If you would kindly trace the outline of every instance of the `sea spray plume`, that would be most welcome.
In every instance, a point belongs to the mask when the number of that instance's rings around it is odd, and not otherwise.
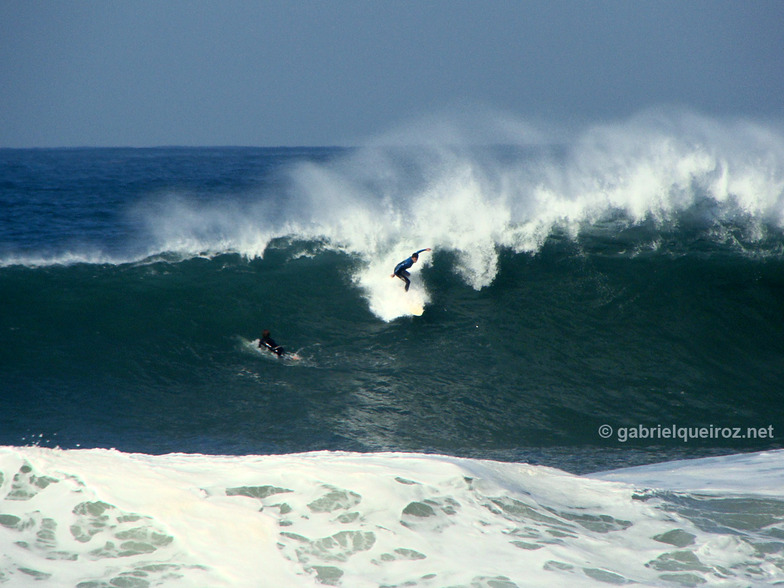
[[[512,145],[504,157],[490,147],[475,147],[461,137],[460,128],[444,131],[445,125],[428,125],[450,142],[411,149],[423,164],[410,160],[405,168],[383,170],[388,184],[415,167],[422,182],[409,193],[390,200],[398,212],[408,211],[412,216],[405,227],[417,242],[426,242],[458,254],[456,270],[474,289],[489,285],[497,270],[497,248],[506,247],[518,252],[536,252],[556,229],[577,238],[581,232],[611,218],[622,221],[624,227],[651,221],[661,226],[677,221],[678,215],[707,199],[718,222],[743,214],[782,226],[784,141],[780,132],[749,121],[719,121],[681,111],[650,111],[621,122],[591,126],[575,134],[558,148],[543,148],[542,133],[535,134],[539,149],[532,149],[527,136],[514,137],[513,132],[528,128],[518,125],[502,136],[495,127],[498,138]],[[421,140],[421,133],[414,133],[411,140]]]
[[[402,256],[431,243],[457,254],[457,271],[472,287],[479,288],[491,282],[496,272],[497,227],[502,229],[509,224],[508,205],[500,198],[496,198],[497,190],[489,189],[485,170],[459,148],[416,147],[364,148],[327,170],[311,165],[301,166],[296,172],[298,213],[310,221],[302,237],[321,238],[360,257],[364,262],[354,275],[354,280],[366,293],[372,311],[386,321],[409,312],[410,303],[425,304],[429,298],[426,288],[417,286],[402,298],[385,278]]]
[[[684,112],[649,111],[620,123],[597,125],[580,132],[561,149],[537,151],[518,149],[518,157],[492,159],[493,149],[451,145],[429,147],[430,177],[403,201],[412,216],[406,228],[418,243],[430,243],[437,249],[457,253],[456,272],[472,287],[478,289],[491,284],[498,270],[498,248],[509,248],[516,252],[536,253],[554,231],[562,231],[576,239],[585,231],[594,231],[611,218],[612,231],[649,222],[665,230],[677,224],[682,215],[700,207],[710,210],[705,220],[716,238],[721,238],[723,225],[741,223],[749,240],[763,239],[768,224],[780,230],[784,222],[784,141],[779,130],[743,120],[723,122]],[[453,142],[458,133],[448,135]]]
[[[592,126],[582,131],[546,160],[522,161],[499,171],[501,178],[498,182],[510,203],[511,219],[497,244],[521,252],[536,252],[555,229],[577,238],[584,231],[595,231],[612,218],[614,230],[649,222],[661,227],[673,226],[682,215],[700,207],[709,209],[713,223],[742,221],[745,226],[754,225],[753,235],[765,222],[781,229],[784,179],[784,141],[777,127],[768,128],[746,121],[722,122],[686,113],[666,113],[651,111],[622,122]]]
[[[404,133],[395,134],[391,145],[377,144],[343,152],[325,161],[300,161],[281,172],[282,180],[256,194],[226,197],[218,203],[205,203],[182,197],[166,199],[153,207],[147,224],[158,247],[186,253],[234,251],[250,257],[261,257],[270,241],[277,238],[318,242],[356,257],[359,262],[352,279],[365,293],[371,310],[385,321],[406,314],[407,300],[389,294],[395,290],[386,278],[400,257],[425,245],[453,255],[455,272],[473,289],[488,287],[498,273],[498,250],[507,249],[519,253],[537,253],[555,231],[577,239],[588,232],[621,230],[647,222],[659,230],[672,229],[686,212],[698,210],[717,239],[726,223],[742,224],[748,239],[762,239],[770,228],[780,230],[784,225],[784,136],[778,127],[740,120],[723,121],[683,112],[648,111],[624,121],[590,126],[567,136],[554,132],[549,146],[542,131],[527,137],[526,126],[497,118],[478,142],[468,138],[459,123],[423,126],[406,142]],[[419,287],[408,293],[426,304],[429,297],[426,281],[417,280]],[[436,129],[435,137],[425,142],[427,129]],[[496,136],[500,144],[489,143]]]
[[[403,171],[408,165],[410,154],[376,150],[361,150],[329,167],[303,164],[292,170],[292,216],[297,217],[300,227],[297,237],[309,240],[324,240],[332,246],[357,256],[362,262],[354,274],[353,281],[366,295],[371,311],[384,320],[391,320],[423,306],[429,301],[429,294],[420,284],[407,292],[389,282],[388,275],[403,253],[417,250],[419,232],[413,220],[419,215],[410,194],[422,189],[419,181],[414,179],[423,169]]]
[[[276,217],[274,201],[262,200],[250,202],[226,198],[219,201],[201,201],[183,194],[168,194],[161,197],[138,204],[131,213],[142,228],[141,241],[148,243],[147,257],[153,257],[161,253],[172,254],[184,258],[195,256],[209,256],[225,253],[239,253],[248,258],[261,257],[272,239],[286,231],[273,230],[269,223],[259,223],[260,219],[272,219]]]
[[[307,162],[298,164],[289,172],[288,190],[283,199],[289,228],[295,232],[289,236],[309,240],[323,240],[338,248],[352,252],[375,251],[384,248],[387,227],[394,210],[389,206],[387,198],[377,190],[370,189],[364,184],[365,180],[361,175],[361,168],[351,168],[344,159],[327,165],[319,165]]]
[[[752,122],[740,121],[724,123],[689,113],[665,113],[652,111],[620,123],[591,127],[579,135],[571,146],[560,185],[563,193],[580,199],[583,205],[577,216],[582,221],[594,221],[613,209],[623,211],[632,223],[651,218],[662,221],[670,219],[673,214],[694,205],[697,198],[704,197],[716,203],[731,203],[749,214],[768,217],[772,211],[779,220],[784,186],[784,141],[781,134]]]

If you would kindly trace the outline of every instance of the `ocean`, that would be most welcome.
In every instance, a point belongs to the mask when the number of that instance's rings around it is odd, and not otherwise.
[[[156,148],[0,150],[0,546],[0,582],[10,586],[435,586],[498,587],[554,585],[761,586],[784,583],[784,414],[784,133],[769,123],[649,113],[544,139],[541,135],[479,145],[466,141],[377,144],[354,148]],[[411,290],[390,275],[397,262],[426,247],[411,271]],[[257,346],[265,328],[288,351],[281,359]]]

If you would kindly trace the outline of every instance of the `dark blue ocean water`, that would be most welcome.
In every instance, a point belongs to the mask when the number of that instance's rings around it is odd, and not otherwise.
[[[580,472],[669,459],[781,447],[784,436],[784,284],[782,158],[768,143],[746,146],[768,157],[747,157],[705,140],[698,145],[675,132],[665,158],[657,136],[647,138],[651,149],[589,148],[582,142],[548,147],[317,149],[106,149],[0,150],[0,444],[119,448],[124,451],[254,454],[315,450],[412,451],[535,462]],[[402,284],[387,277],[395,263],[421,247],[432,247],[412,278],[427,300],[422,317],[398,312],[384,296]],[[302,360],[279,359],[254,347],[264,328]],[[664,438],[665,427],[693,428],[696,438]],[[602,424],[613,428],[607,439],[599,433]],[[767,431],[749,439],[748,429]]]

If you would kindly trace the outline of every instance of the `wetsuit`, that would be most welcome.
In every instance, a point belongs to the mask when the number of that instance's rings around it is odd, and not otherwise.
[[[398,264],[395,268],[393,274],[405,282],[405,291],[408,291],[410,286],[410,274],[407,270],[411,268],[414,263],[414,257],[427,250],[428,249],[421,249],[413,254],[408,258]]]
[[[274,340],[268,335],[264,336],[260,339],[259,346],[260,348],[265,347],[270,351],[282,357],[285,352],[284,348],[276,344]]]

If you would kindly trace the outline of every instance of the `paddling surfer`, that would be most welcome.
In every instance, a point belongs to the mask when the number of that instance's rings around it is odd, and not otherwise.
[[[264,348],[268,349],[271,352],[281,357],[285,354],[285,349],[281,346],[277,345],[277,343],[271,338],[271,334],[269,330],[265,330],[262,332],[262,336],[259,342],[259,348],[263,349]]]

